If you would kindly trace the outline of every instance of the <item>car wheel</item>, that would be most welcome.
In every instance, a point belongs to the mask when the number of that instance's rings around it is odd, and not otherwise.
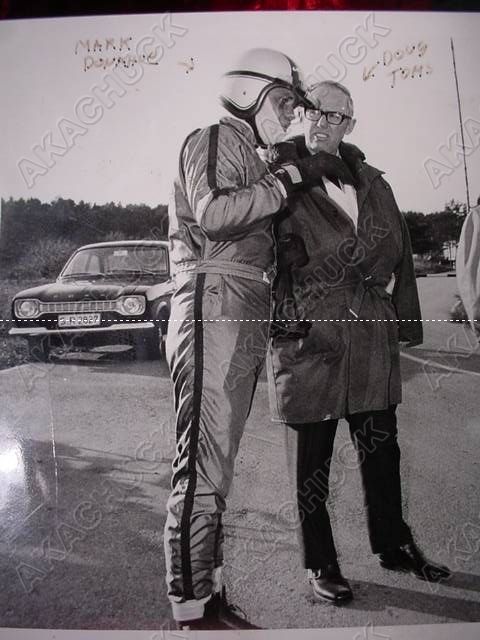
[[[161,336],[160,349],[160,357],[161,359],[166,360],[166,334]]]
[[[35,362],[46,362],[49,360],[50,350],[50,341],[48,336],[44,336],[42,337],[32,337],[28,338],[28,352],[30,360]]]
[[[153,360],[161,358],[161,341],[162,341],[160,333],[157,329],[155,329],[148,332],[139,332],[133,336],[133,344],[135,356],[137,360]]]
[[[133,342],[136,359],[145,360],[165,359],[166,355],[165,348],[165,342],[168,325],[168,320],[162,313],[155,321],[155,328],[148,332],[143,332],[133,335]]]
[[[153,321],[154,325],[153,329],[132,334],[132,341],[136,358],[140,360],[166,359],[165,342],[168,328],[169,316],[169,309],[165,307],[164,301],[153,306],[150,317]]]

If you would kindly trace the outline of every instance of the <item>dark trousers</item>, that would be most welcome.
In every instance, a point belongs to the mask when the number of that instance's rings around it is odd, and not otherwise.
[[[396,405],[391,405],[387,410],[383,410],[347,415],[351,437],[357,453],[364,490],[370,542],[373,553],[380,553],[412,541],[411,531],[403,519],[400,474],[400,452],[397,441]],[[296,495],[305,568],[318,569],[337,560],[337,555],[326,503],[329,493],[329,472],[338,420],[328,420],[317,423],[297,424],[287,424],[287,454],[290,470],[296,482]]]

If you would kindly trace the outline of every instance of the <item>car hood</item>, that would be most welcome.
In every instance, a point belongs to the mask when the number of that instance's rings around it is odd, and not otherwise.
[[[15,298],[34,298],[44,302],[75,301],[79,301],[87,299],[96,300],[112,300],[124,295],[140,294],[145,292],[157,283],[152,280],[151,284],[104,282],[106,281],[98,282],[83,280],[68,282],[62,281],[35,287],[23,290],[16,295]]]

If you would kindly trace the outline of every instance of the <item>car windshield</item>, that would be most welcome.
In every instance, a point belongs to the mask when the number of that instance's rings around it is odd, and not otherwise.
[[[119,246],[95,247],[78,251],[68,263],[61,274],[62,278],[75,277],[94,278],[143,274],[160,275],[168,275],[168,255],[166,247],[146,245],[123,245]]]

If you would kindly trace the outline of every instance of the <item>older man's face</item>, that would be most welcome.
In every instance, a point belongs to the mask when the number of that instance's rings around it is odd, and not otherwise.
[[[319,85],[309,96],[310,100],[323,112],[332,112],[341,114],[349,117],[345,118],[340,124],[332,124],[327,121],[327,116],[323,115],[315,121],[307,117],[318,118],[319,114],[311,111],[307,110],[303,119],[305,140],[307,147],[312,154],[322,151],[333,154],[337,153],[338,147],[344,136],[352,131],[355,123],[349,105],[348,96],[342,91],[336,87],[332,87],[327,85]]]

